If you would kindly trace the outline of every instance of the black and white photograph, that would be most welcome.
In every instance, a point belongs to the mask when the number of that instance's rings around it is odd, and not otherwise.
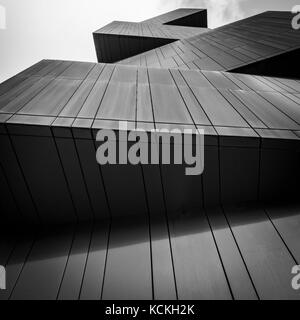
[[[107,319],[132,318],[150,319],[154,316],[180,316],[201,318],[201,304],[212,302],[210,309],[230,308],[227,300],[247,301],[252,300],[300,300],[300,1],[286,0],[126,0],[0,0],[0,300],[63,301],[99,301],[99,314]]]

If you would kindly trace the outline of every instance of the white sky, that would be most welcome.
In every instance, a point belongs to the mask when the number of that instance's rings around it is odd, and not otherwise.
[[[169,0],[64,0],[0,0],[0,18],[4,7],[6,14],[6,30],[1,29],[1,20],[0,24],[0,82],[12,76],[33,64],[43,59],[61,59],[96,62],[96,58],[92,35],[92,32],[114,20],[134,21],[138,22],[180,7],[207,7],[209,11],[209,26],[214,27],[268,9],[283,9],[290,10],[292,3],[298,2],[291,0]]]
[[[60,59],[86,61],[96,62],[96,58],[92,35],[92,32],[109,23],[114,20],[141,21],[161,13],[170,9],[172,5],[162,5],[160,0],[143,1],[143,0],[66,0],[0,0],[0,4],[6,9],[6,30],[0,30],[0,82],[42,59]]]

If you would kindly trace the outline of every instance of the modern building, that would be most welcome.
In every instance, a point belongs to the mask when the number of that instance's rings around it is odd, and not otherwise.
[[[292,14],[287,12],[267,12],[211,30],[207,28],[207,11],[203,9],[179,9],[140,23],[114,21],[93,34],[99,63],[47,60],[41,61],[0,85],[0,150],[1,222],[8,234],[1,234],[0,251],[0,264],[7,267],[8,279],[7,290],[0,292],[0,299],[300,299],[300,292],[291,287],[292,267],[300,264],[300,210],[299,201],[300,159],[300,70],[296,60],[300,57],[300,32],[291,27]],[[114,164],[98,165],[95,155],[100,144],[95,138],[100,129],[113,130],[118,147],[129,133],[146,131],[148,137],[153,129],[191,129],[193,138],[204,129],[204,170],[202,175],[189,176],[185,174],[185,166],[178,164]],[[120,130],[120,122],[127,121],[127,129]],[[150,149],[151,143],[147,140],[139,142]],[[177,141],[169,140],[172,150]]]

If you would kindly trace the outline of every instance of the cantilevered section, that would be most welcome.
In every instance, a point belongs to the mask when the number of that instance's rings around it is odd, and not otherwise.
[[[155,204],[158,197],[165,198],[168,212],[171,216],[186,210],[247,201],[270,200],[276,197],[293,199],[298,196],[298,184],[300,177],[299,157],[300,141],[300,83],[296,80],[206,71],[140,68],[118,65],[44,60],[2,84],[0,88],[1,150],[2,190],[11,205],[6,218],[11,222],[19,222],[21,218],[28,222],[58,223],[93,219],[99,220],[112,216],[147,214],[147,200]],[[203,176],[186,176],[184,165],[147,166],[119,165],[98,166],[95,158],[97,145],[95,139],[97,131],[104,128],[119,131],[118,121],[128,121],[128,130],[144,129],[148,132],[155,128],[178,128],[205,129],[205,168]],[[152,186],[163,183],[165,194],[154,195],[151,190],[145,190],[144,185]]]
[[[187,26],[192,27],[207,28],[207,9],[195,9],[185,8],[181,8],[161,15],[144,21],[144,22],[151,23],[168,25]]]
[[[205,28],[182,27],[167,25],[159,25],[152,23],[136,23],[115,21],[93,33],[94,40],[96,48],[97,56],[99,62],[116,62],[143,52],[148,51],[154,48],[160,47],[180,39],[184,39],[189,37],[192,35],[198,35],[206,32],[209,30]]]
[[[291,23],[293,16],[290,12],[280,12],[270,11],[211,30],[204,34],[197,35],[190,38],[175,42],[132,58],[122,61],[122,63],[131,65],[161,67],[175,67],[191,69],[237,71],[245,73],[262,74],[276,76],[296,77],[299,76],[299,70],[296,66],[299,58],[300,38],[300,33],[291,27]],[[162,55],[161,52],[167,52],[167,54]]]
[[[201,34],[207,31],[207,11],[203,9],[192,9],[188,10],[180,9],[141,23],[137,23],[117,21],[113,22],[93,33],[94,40],[97,54],[98,62],[113,63],[136,55],[165,45],[178,40],[187,38]]]
[[[129,39],[168,39],[177,32],[177,36],[186,38],[190,29],[193,36],[138,56],[140,66],[125,66],[121,64],[100,64],[79,62],[44,60],[0,85],[1,144],[2,152],[0,159],[3,178],[3,191],[12,206],[6,220],[10,222],[23,220],[32,223],[58,223],[74,221],[99,220],[119,216],[145,214],[149,208],[147,203],[155,203],[158,196],[165,200],[168,213],[173,215],[197,208],[210,207],[240,202],[267,201],[275,197],[296,199],[299,178],[300,84],[298,80],[215,71],[221,69],[235,69],[239,66],[289,52],[294,52],[299,43],[299,35],[287,28],[288,14],[268,12],[210,31],[198,28],[167,26],[154,21],[140,24],[124,23],[114,23],[104,28],[106,40],[101,46],[108,57],[125,54],[120,50],[122,42],[110,41],[110,36],[120,40],[127,32]],[[163,166],[98,166],[95,160],[96,147],[95,136],[99,129],[109,128],[119,133],[118,121],[128,121],[128,130],[144,129],[148,132],[155,128],[178,128],[205,129],[205,170],[202,176],[185,176],[185,167],[177,165]],[[164,185],[163,193],[154,195],[151,188],[147,191],[146,186]],[[210,67],[213,71],[200,71],[197,62]],[[172,21],[164,17],[161,22]]]

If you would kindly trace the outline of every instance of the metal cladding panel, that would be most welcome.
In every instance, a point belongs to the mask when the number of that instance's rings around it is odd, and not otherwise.
[[[73,232],[64,233],[60,232],[56,232],[56,235],[52,237],[46,232],[44,235],[40,235],[37,241],[32,245],[32,249],[30,253],[30,259],[23,269],[22,272],[23,277],[17,282],[11,297],[12,300],[19,300],[25,297],[30,300],[34,300],[38,299],[43,300],[52,300],[57,298],[57,294],[64,271],[67,259],[68,259],[68,254],[72,241]],[[60,249],[61,256],[55,260],[53,257],[53,248],[57,248],[56,247]],[[32,284],[32,279],[36,279],[34,287],[29,290],[27,289],[31,282]]]
[[[227,147],[220,147],[220,161],[221,199],[221,203],[226,204],[239,202],[241,198],[246,202],[254,202],[258,200],[259,169],[259,148]]]
[[[12,100],[8,103],[1,106],[1,108],[0,112],[15,113],[19,111],[39,93],[49,85],[54,79],[55,78],[49,77],[44,77],[39,79],[35,79],[35,82],[31,87],[19,94],[16,98]]]
[[[230,206],[225,208],[225,213],[235,238],[238,243],[240,248],[243,253],[244,260],[247,265],[249,272],[251,272],[257,293],[261,299],[296,299],[295,294],[290,285],[280,286],[281,290],[274,290],[274,278],[281,278],[283,283],[289,282],[285,271],[293,265],[294,261],[290,254],[285,250],[285,246],[280,236],[272,225],[273,220],[265,219],[265,210],[256,206],[247,207],[245,206]],[[260,251],[262,247],[267,248],[267,253],[263,254]],[[275,274],[270,274],[267,270],[271,267]],[[269,258],[273,255],[273,259]],[[262,266],[258,268],[258,264]]]
[[[172,78],[170,73],[166,72],[163,72],[163,70],[154,70],[149,70],[149,78],[151,90],[152,99],[153,103],[154,117],[156,122],[171,123],[181,123],[183,124],[188,123],[192,124],[192,120],[190,115]]]
[[[20,211],[23,217],[25,223],[34,224],[38,224],[40,221],[40,217],[35,204],[33,200],[32,195],[24,178],[24,174],[21,167],[10,138],[7,134],[1,134],[0,139],[1,153],[6,155],[1,157],[1,166],[5,174],[8,184],[13,195],[16,206]]]
[[[57,116],[63,108],[64,106],[76,91],[80,84],[80,80],[55,79],[39,94],[21,109],[18,113],[31,115],[52,116]],[[44,107],[47,106],[47,108]]]
[[[81,221],[90,221],[94,219],[96,214],[93,210],[86,184],[83,174],[81,164],[79,160],[78,151],[75,142],[73,138],[68,138],[56,136],[55,138],[55,142],[57,146],[58,152],[65,174],[75,208],[78,220]]]
[[[150,253],[148,222],[140,216],[132,222],[125,218],[119,220],[115,220],[112,225],[112,231],[110,237],[109,250],[110,254],[108,256],[107,261],[105,281],[103,287],[103,300],[110,300],[113,298],[121,300],[125,299],[142,300],[152,299],[152,291]],[[131,236],[135,233],[139,240],[138,242]]]
[[[224,214],[222,209],[218,208],[213,208],[206,211],[207,217],[213,231],[215,235],[216,243],[222,259],[234,298],[238,300],[256,300],[257,296],[256,292],[251,280],[248,276],[247,270],[242,257],[239,253],[239,249],[237,248],[234,239],[230,236],[232,235],[231,230],[226,217]],[[241,287],[240,283],[244,283]]]
[[[142,171],[140,166],[126,165],[108,165],[110,164],[102,166],[103,177],[113,217],[133,215],[147,216],[148,212],[143,181]],[[131,181],[129,188],[128,181]]]
[[[239,98],[240,98],[242,102],[252,110],[269,128],[274,129],[292,129],[297,130],[300,126],[294,121],[279,110],[273,105],[263,98],[261,97],[260,93],[240,91],[237,91],[233,93]]]
[[[178,89],[190,114],[192,118],[194,123],[198,125],[211,125],[211,123],[201,105],[198,101],[197,99],[190,88],[181,86]]]
[[[24,221],[24,219],[21,213],[16,204],[15,200],[11,191],[7,180],[4,172],[1,167],[0,174],[0,189],[2,196],[3,194],[3,199],[5,199],[5,201],[1,202],[0,206],[1,210],[1,217],[3,220],[3,225],[5,225],[12,226]]]
[[[279,93],[273,92],[264,92],[260,94],[273,105],[277,108],[282,112],[299,124],[300,124],[299,105],[299,101],[298,103]]]
[[[98,111],[96,118],[102,119],[125,120],[131,121],[135,120],[136,96],[136,84],[120,84],[111,83],[108,87]],[[120,109],[120,105],[123,107]]]
[[[75,64],[73,64],[69,67],[71,68],[66,69],[63,73],[60,74],[60,77],[64,78],[77,79],[81,80],[85,78],[91,71],[94,68],[95,64],[86,62],[79,62]]]
[[[32,86],[32,84],[36,82],[36,79],[33,77],[28,77],[30,78],[25,78],[22,82],[15,87],[10,90],[6,93],[0,96],[0,106],[3,106],[7,104],[11,101],[13,100],[23,91]]]
[[[186,108],[182,99],[175,86],[151,85],[151,90],[153,102],[154,115],[156,123],[157,122],[184,123],[188,123],[192,124],[192,120]],[[170,115],[169,105],[173,106],[172,107],[172,114]]]
[[[101,300],[102,285],[103,285],[108,245],[110,229],[110,225],[108,221],[104,221],[100,224],[96,224],[93,229],[92,233],[89,237],[90,243],[89,248],[90,248],[88,256],[86,260],[85,272],[83,277],[80,282],[81,286],[81,290],[79,298],[81,300]],[[96,278],[99,281],[95,281]]]
[[[181,71],[182,76],[183,76],[187,83],[190,87],[195,87],[210,88],[214,87],[212,85],[203,74],[196,71]]]
[[[179,300],[199,299],[208,300],[212,299],[223,300],[231,299],[231,296],[224,272],[222,270],[222,265],[218,257],[218,251],[215,245],[214,238],[209,234],[210,226],[202,209],[186,212],[186,213],[171,220],[170,227],[170,231],[177,286]],[[205,256],[205,263],[199,263],[200,259],[201,261]],[[192,235],[192,239],[186,235]]]
[[[154,118],[152,107],[152,102],[151,104],[152,99],[149,82],[148,79],[148,73],[147,69],[140,69],[138,70],[137,91],[137,112],[136,116],[137,122],[153,122]]]
[[[94,141],[89,139],[85,139],[75,138],[75,142],[76,148],[81,166],[82,173],[85,180],[87,191],[89,196],[89,200],[93,211],[93,218],[97,220],[105,219],[110,217],[109,205],[107,201],[107,196],[101,170],[98,165],[96,161],[96,150]]]
[[[257,91],[273,91],[273,89],[271,87],[264,83],[259,80],[258,78],[254,77],[249,77],[249,75],[237,74],[232,75],[235,77],[247,86],[250,90]]]
[[[20,135],[14,134],[10,124],[8,128],[12,142],[23,171],[31,193],[35,202],[43,223],[60,223],[74,221],[76,217],[72,201],[57,152],[56,146],[52,136],[38,136]]]
[[[229,91],[222,90],[220,92],[223,96],[233,107],[245,120],[252,128],[267,128],[267,127],[258,116],[254,113],[252,109],[250,108],[235,96],[233,92]]]
[[[59,116],[66,117],[76,117],[81,111],[83,106],[94,87],[96,83],[96,79],[92,81],[84,81],[77,90],[74,94],[69,100],[59,114]]]
[[[205,72],[204,70],[203,74],[212,84],[214,86],[220,89],[226,89],[237,90],[241,89],[241,88],[224,76],[225,75],[219,72]]]
[[[88,118],[93,119],[97,113],[99,109],[100,105],[108,86],[109,81],[113,73],[114,69],[114,67],[110,65],[106,65],[100,75],[89,94],[82,107],[78,115],[79,118]]]
[[[107,164],[100,166],[102,171],[103,179],[107,194],[108,200],[110,206],[112,217],[129,216],[133,216],[138,215],[147,217],[148,213],[148,209],[147,204],[144,186],[144,180],[141,166],[128,163],[126,156],[125,163]],[[133,142],[126,141],[129,131],[119,131],[119,121],[103,121],[95,120],[93,128],[94,136],[100,128],[111,129],[116,134],[116,138],[112,142],[115,149],[116,159],[120,159],[120,154],[119,150],[121,142],[127,144],[122,146],[125,148],[126,153],[133,144]],[[128,125],[128,130],[135,128],[135,122],[130,122]],[[102,146],[104,142],[98,141],[96,143],[96,149]],[[131,181],[129,186],[127,181]]]
[[[207,208],[214,207],[221,204],[220,191],[220,169],[219,150],[218,145],[209,145],[206,138],[204,150],[205,156],[205,162],[204,166],[205,166],[203,174],[203,206]]]
[[[202,107],[210,119],[213,125],[220,126],[227,126],[248,127],[248,124],[244,120],[221,94],[215,89],[207,89],[192,87],[194,93]]]

